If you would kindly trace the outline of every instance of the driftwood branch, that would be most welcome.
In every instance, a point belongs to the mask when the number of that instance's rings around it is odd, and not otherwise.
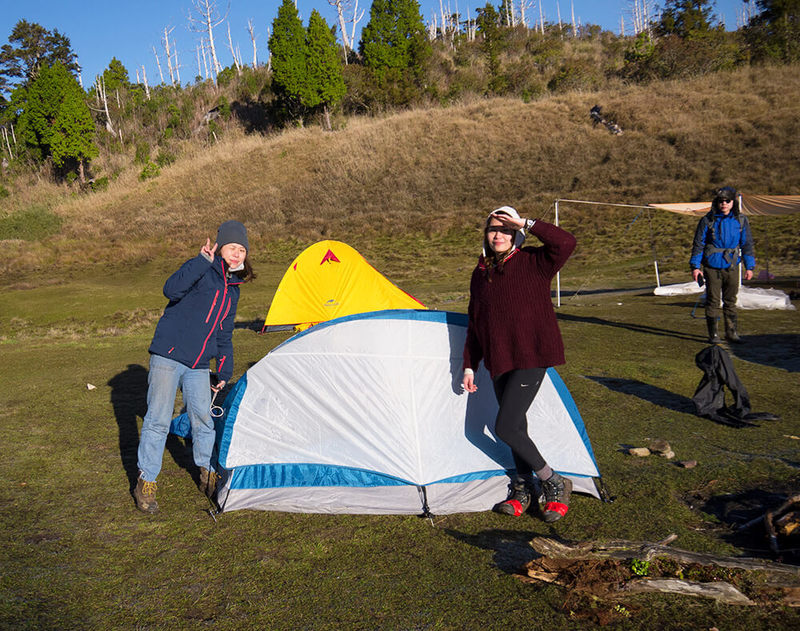
[[[677,579],[639,579],[627,582],[619,591],[628,593],[637,593],[658,592],[710,598],[726,604],[747,605],[754,605],[753,601],[743,594],[731,584],[723,581],[701,583]]]

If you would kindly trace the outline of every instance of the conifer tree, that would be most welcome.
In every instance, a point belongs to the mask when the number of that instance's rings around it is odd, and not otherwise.
[[[800,60],[800,0],[757,0],[756,4],[761,11],[753,17],[745,29],[745,36],[755,58],[760,59],[766,58],[779,60],[788,63],[793,63]]]
[[[103,78],[105,89],[109,92],[122,88],[129,87],[130,83],[129,78],[129,74],[123,63],[113,56],[108,66],[103,72]]]
[[[712,30],[713,12],[712,0],[667,0],[666,5],[663,9],[657,30],[659,34],[666,35],[673,34],[685,39],[691,39],[705,36]]]
[[[406,83],[412,82],[419,86],[424,80],[426,63],[432,52],[426,34],[418,0],[374,0],[370,10],[370,20],[362,31],[360,50],[366,66],[371,69],[380,85],[389,82]]]
[[[334,34],[320,14],[314,9],[311,14],[307,31],[308,65],[308,75],[310,87],[305,104],[310,108],[322,107],[326,129],[331,129],[329,108],[339,102],[346,92],[346,87],[343,77],[342,64],[338,47]]]
[[[309,97],[308,52],[305,30],[299,18],[297,10],[292,0],[283,0],[273,24],[269,44],[273,74],[273,90],[292,118],[300,119],[309,100],[314,100]]]
[[[99,153],[93,141],[95,129],[91,115],[84,99],[84,93],[75,79],[62,64],[57,63],[52,66],[42,67],[27,89],[27,100],[26,107],[20,118],[20,133],[32,157],[40,161],[50,157],[55,167],[67,171],[77,168],[81,183],[85,182],[85,164]]]
[[[497,95],[502,93],[507,84],[506,78],[501,74],[500,59],[500,54],[505,45],[505,40],[503,30],[501,26],[501,17],[492,4],[488,2],[482,9],[478,9],[478,16],[476,20],[477,28],[482,35],[481,48],[486,57],[489,74],[488,91]]]
[[[37,23],[30,23],[23,19],[18,21],[9,37],[9,43],[0,47],[0,75],[6,79],[5,83],[9,85],[15,80],[24,86],[34,78],[41,67],[52,65],[59,62],[70,72],[76,73],[80,70],[75,53],[71,49],[70,40],[56,29],[51,32]]]

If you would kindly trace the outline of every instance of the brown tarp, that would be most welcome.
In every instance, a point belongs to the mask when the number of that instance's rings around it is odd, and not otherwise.
[[[741,194],[742,214],[752,216],[758,215],[765,216],[779,216],[795,214],[800,212],[800,195],[773,196],[759,195],[751,195]],[[648,204],[651,207],[688,215],[701,216],[707,213],[711,207],[711,201],[707,202],[674,203],[656,204]]]

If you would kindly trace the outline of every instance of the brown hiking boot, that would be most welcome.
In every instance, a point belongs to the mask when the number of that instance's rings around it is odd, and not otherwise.
[[[200,489],[209,499],[213,499],[214,494],[216,490],[217,481],[219,477],[215,471],[200,467]]]
[[[542,482],[542,487],[545,499],[545,504],[543,508],[543,521],[550,523],[554,522],[565,516],[569,508],[569,503],[573,485],[571,480],[563,477],[554,472],[550,478]]]
[[[139,476],[134,492],[134,498],[138,509],[146,513],[153,514],[158,512],[158,505],[156,499],[157,483],[146,481]]]

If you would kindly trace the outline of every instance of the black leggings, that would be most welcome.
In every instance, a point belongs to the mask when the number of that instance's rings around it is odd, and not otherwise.
[[[495,427],[496,435],[511,448],[518,476],[528,475],[535,471],[541,471],[547,464],[528,434],[526,413],[539,390],[547,368],[532,368],[530,369],[515,369],[500,375],[493,380],[494,391],[499,404]]]

